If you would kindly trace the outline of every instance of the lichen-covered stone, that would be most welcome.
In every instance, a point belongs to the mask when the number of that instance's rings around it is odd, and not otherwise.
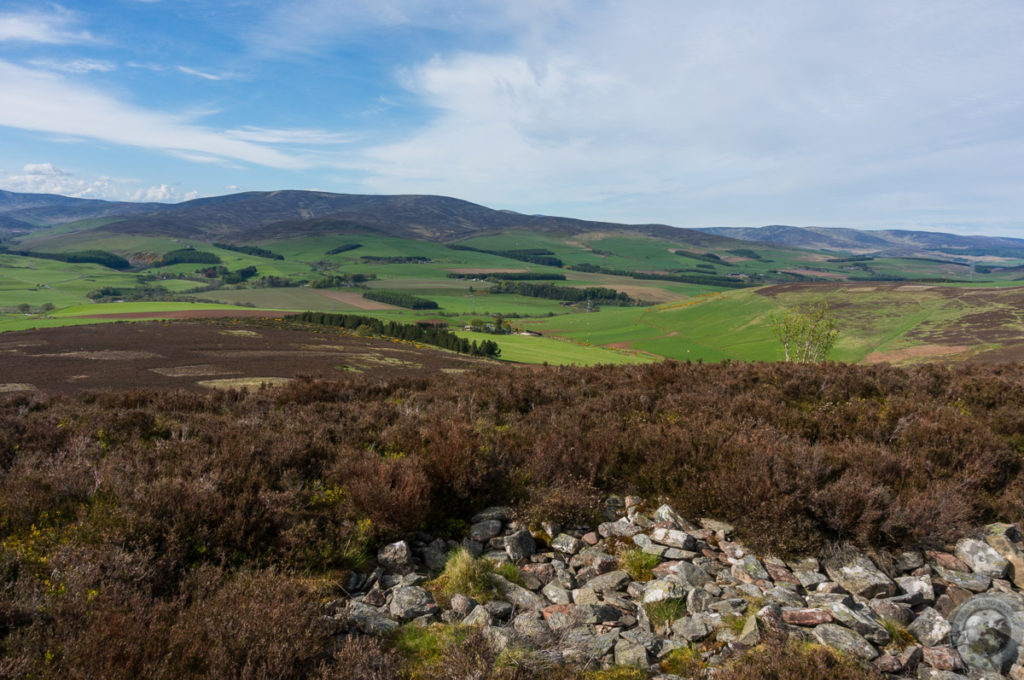
[[[862,637],[853,631],[841,626],[831,623],[827,623],[815,627],[812,631],[815,638],[822,644],[859,659],[866,661],[870,661],[879,655],[878,650]]]
[[[867,556],[859,555],[851,560],[839,562],[831,562],[826,564],[826,571],[830,578],[850,593],[869,599],[876,597],[890,597],[897,594],[898,588],[895,582],[877,568]]]

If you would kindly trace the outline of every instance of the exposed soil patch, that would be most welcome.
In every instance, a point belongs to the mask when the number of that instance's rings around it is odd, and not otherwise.
[[[301,374],[336,379],[357,371],[371,376],[426,375],[445,369],[464,370],[494,363],[487,360],[378,340],[345,335],[331,330],[309,331],[262,326],[256,329],[234,327],[244,322],[180,322],[166,323],[103,324],[11,332],[0,336],[6,349],[3,355],[3,381],[0,392],[41,391],[71,393],[92,390],[131,388],[178,388],[190,390],[244,386],[257,388],[261,383],[286,381]]]
[[[326,290],[317,290],[317,293],[324,296],[351,306],[357,309],[370,310],[400,309],[399,307],[384,303],[366,299],[360,293]]]
[[[965,345],[954,346],[942,345],[919,345],[912,347],[882,352],[873,352],[863,359],[865,363],[897,363],[904,361],[925,358],[938,357],[961,354],[968,351],[969,347]]]

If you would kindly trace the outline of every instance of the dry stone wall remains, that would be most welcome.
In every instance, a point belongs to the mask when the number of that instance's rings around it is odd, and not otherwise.
[[[787,560],[755,554],[733,538],[733,526],[709,519],[687,521],[666,504],[647,512],[638,497],[612,498],[605,503],[606,522],[594,527],[561,527],[548,521],[535,531],[512,518],[508,508],[490,508],[476,515],[467,535],[460,543],[423,535],[381,547],[372,573],[352,573],[345,587],[350,596],[329,603],[326,615],[350,634],[383,635],[410,621],[416,626],[440,622],[479,626],[497,648],[520,647],[553,663],[585,664],[595,668],[626,664],[644,668],[663,680],[677,677],[659,672],[659,661],[684,646],[698,650],[709,678],[730,659],[774,636],[827,645],[890,676],[938,680],[981,678],[1024,680],[1024,659],[1017,661],[1024,616],[1024,546],[1017,526],[993,523],[981,535],[962,539],[947,551],[910,551],[884,559],[884,570],[869,555],[857,553]],[[425,585],[444,566],[447,552],[459,547],[497,563],[512,562],[520,568],[521,585],[495,575],[496,598],[480,603],[459,592],[442,608]],[[647,579],[633,579],[618,556],[627,548],[648,555],[654,565]],[[673,604],[671,617],[648,615],[658,603]]]

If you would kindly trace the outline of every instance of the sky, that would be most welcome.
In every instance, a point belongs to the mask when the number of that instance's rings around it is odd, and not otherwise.
[[[815,0],[494,0],[94,0],[58,3],[3,0],[0,4],[0,189],[116,200],[172,202],[251,190],[304,189],[348,193],[449,195],[500,209],[601,220],[694,227],[784,225],[867,228],[904,228],[1024,236],[1024,4],[1018,0],[859,0],[850,3]]]

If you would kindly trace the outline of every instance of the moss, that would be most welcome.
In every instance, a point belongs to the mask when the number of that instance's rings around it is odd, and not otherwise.
[[[673,650],[659,663],[659,668],[662,672],[687,677],[699,677],[701,672],[706,667],[702,661],[699,650],[692,645],[686,647]]]

